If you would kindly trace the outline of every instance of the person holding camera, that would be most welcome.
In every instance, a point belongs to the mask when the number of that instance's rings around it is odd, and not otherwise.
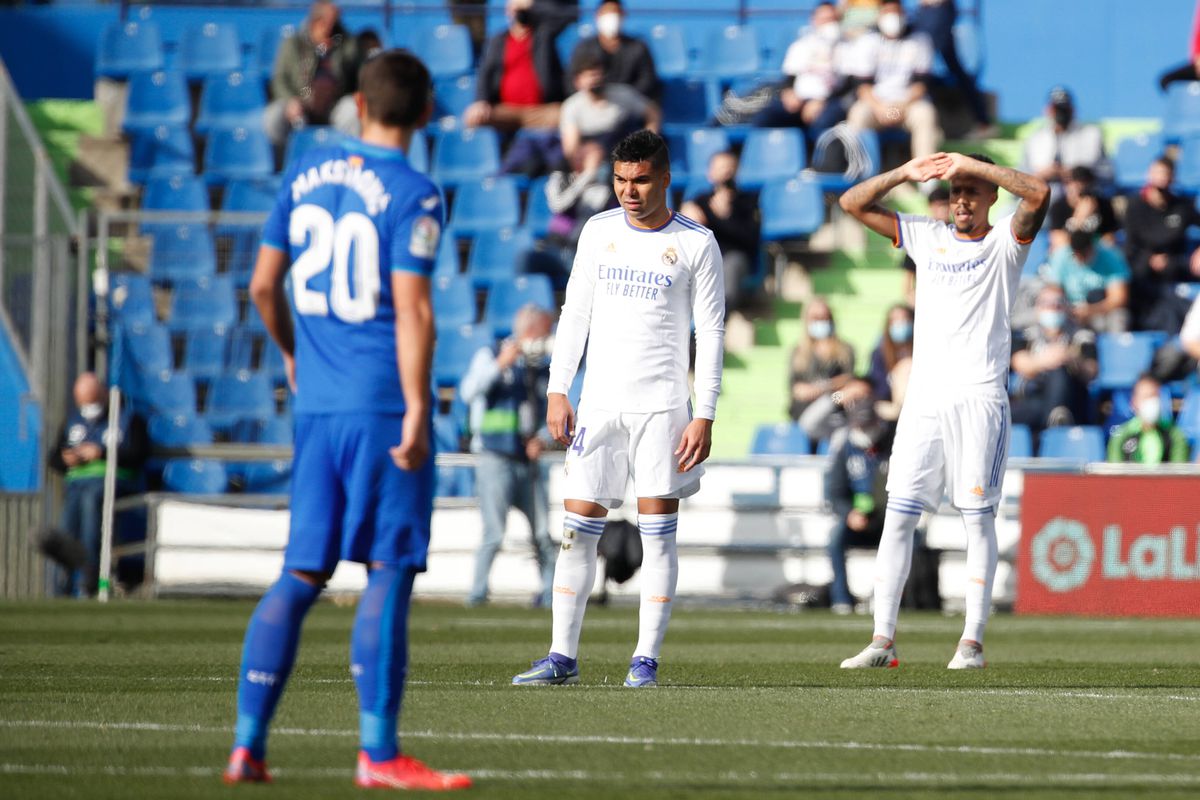
[[[725,298],[727,312],[737,307],[742,279],[753,270],[758,251],[760,224],[758,202],[754,195],[738,189],[735,180],[739,164],[737,156],[729,152],[718,152],[710,158],[706,175],[713,188],[682,204],[681,213],[713,231],[724,261]]]
[[[477,553],[474,579],[466,605],[478,606],[487,601],[489,577],[493,561],[503,542],[509,508],[516,507],[529,520],[535,557],[541,579],[541,590],[535,602],[538,606],[549,607],[558,545],[549,537],[547,480],[540,459],[551,439],[541,423],[546,417],[546,400],[552,344],[553,315],[547,310],[531,304],[519,310],[513,322],[513,336],[500,342],[496,348],[482,348],[476,353],[459,387],[460,396],[470,407],[472,437],[471,450],[477,454],[476,483],[483,524],[483,540]]]

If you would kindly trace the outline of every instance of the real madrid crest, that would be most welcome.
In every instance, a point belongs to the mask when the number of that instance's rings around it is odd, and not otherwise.
[[[679,258],[676,249],[673,247],[668,247],[663,253],[661,258],[663,263],[668,266],[674,266]]]

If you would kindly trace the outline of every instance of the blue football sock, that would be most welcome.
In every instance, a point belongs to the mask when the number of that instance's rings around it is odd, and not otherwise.
[[[397,720],[407,671],[407,621],[414,574],[410,569],[385,566],[371,570],[366,587],[359,602],[351,642],[351,665],[359,695],[361,747],[372,761],[385,761],[398,756]]]
[[[253,613],[245,636],[238,693],[238,718],[235,736],[235,747],[247,746],[254,758],[263,759],[269,725],[294,663],[304,617],[321,592],[322,587],[314,586],[286,570],[264,596]]]

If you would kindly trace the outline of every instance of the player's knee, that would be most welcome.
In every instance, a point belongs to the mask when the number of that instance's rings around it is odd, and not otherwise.
[[[328,581],[332,577],[331,573],[324,572],[292,569],[288,571],[293,575],[303,581],[316,588],[323,589]]]

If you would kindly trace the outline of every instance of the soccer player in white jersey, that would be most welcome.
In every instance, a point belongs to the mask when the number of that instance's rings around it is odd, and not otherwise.
[[[914,532],[923,511],[937,509],[944,492],[961,515],[967,538],[967,581],[965,630],[948,668],[983,668],[983,642],[997,561],[995,519],[1007,458],[1010,417],[1006,388],[1011,344],[1010,313],[1029,246],[1045,218],[1051,190],[1041,179],[992,163],[986,156],[939,153],[918,159],[852,187],[840,198],[840,207],[908,253],[916,265],[916,313],[911,377],[896,436],[887,485],[888,501],[876,563],[873,641],[865,650],[841,663],[842,668],[897,667],[894,639],[901,593],[910,568]],[[907,181],[921,182],[938,179],[950,181],[950,224],[919,216],[893,213],[879,202],[888,191]],[[990,224],[988,213],[997,200],[997,185],[1020,198],[1016,211]]]
[[[678,577],[676,534],[679,499],[696,493],[711,444],[711,432],[721,380],[724,330],[724,298],[721,254],[711,231],[666,207],[670,179],[668,147],[659,135],[643,129],[624,138],[612,152],[614,189],[622,208],[594,215],[582,230],[554,345],[549,386],[547,420],[550,433],[567,447],[564,532],[553,584],[553,627],[550,653],[513,678],[513,685],[569,684],[579,682],[578,645],[587,600],[596,578],[597,548],[608,509],[619,507],[632,478],[643,550],[639,637],[624,685],[632,687],[656,687],[659,653],[671,613]],[[578,415],[566,397],[586,347],[587,365]],[[693,322],[696,337],[694,414],[688,386],[689,345]]]

